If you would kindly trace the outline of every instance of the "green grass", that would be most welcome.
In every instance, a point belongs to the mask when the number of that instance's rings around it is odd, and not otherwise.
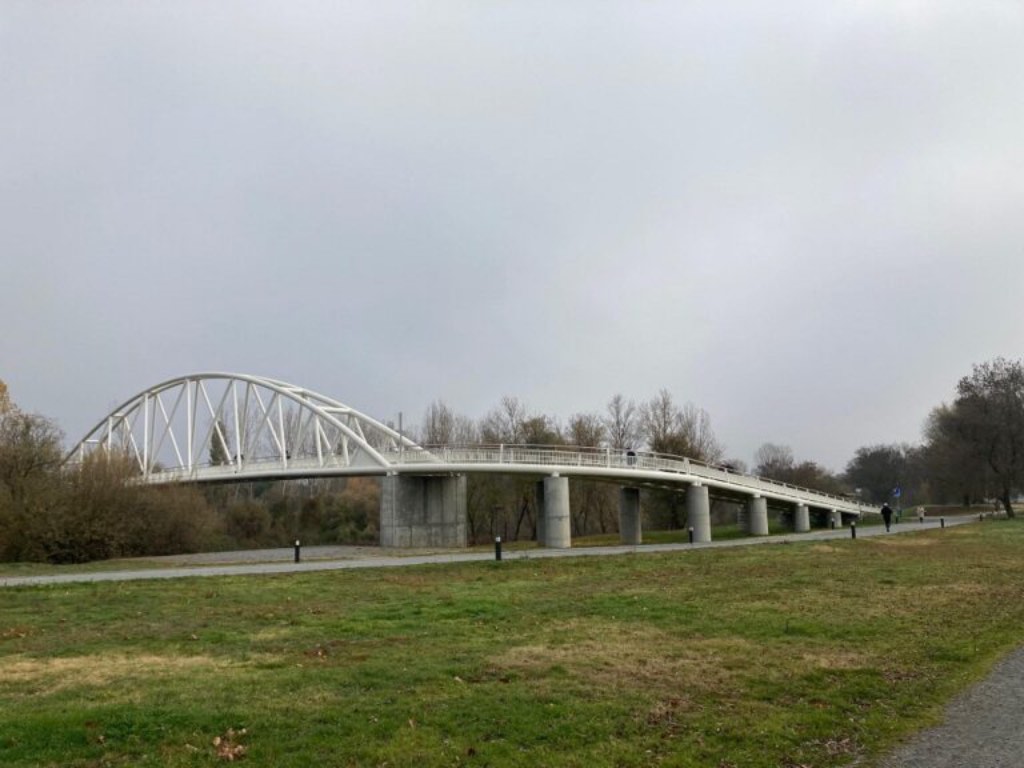
[[[902,736],[936,720],[946,700],[1017,644],[1024,615],[1024,525],[1008,520],[884,538],[601,558],[515,561],[273,576],[67,585],[0,590],[0,764],[7,766],[212,766],[236,744],[244,748],[243,764],[265,766],[430,766],[475,765],[785,767],[867,765]]]

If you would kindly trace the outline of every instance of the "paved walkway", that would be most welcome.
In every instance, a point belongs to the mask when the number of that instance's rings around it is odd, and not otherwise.
[[[293,563],[293,549],[258,550],[236,553],[206,553],[189,557],[193,563],[209,563],[218,559],[220,564],[196,566],[84,572],[29,576],[0,576],[0,587],[12,587],[68,583],[272,574],[367,568],[387,568],[439,563],[455,563],[494,560],[494,552],[451,550],[426,554],[381,554],[383,550],[371,547],[307,547],[302,550],[305,562]],[[701,544],[655,544],[504,551],[503,558],[509,560],[561,557],[605,556],[659,552],[682,552],[699,549],[760,545],[777,545],[801,541],[851,538],[849,528],[836,530],[821,530],[803,534],[788,534],[765,537],[733,539]],[[857,537],[903,534],[940,527],[940,520],[926,519],[923,523],[911,522],[894,525],[890,534],[880,525],[858,527]],[[974,516],[946,518],[945,526],[951,526],[974,521]]]

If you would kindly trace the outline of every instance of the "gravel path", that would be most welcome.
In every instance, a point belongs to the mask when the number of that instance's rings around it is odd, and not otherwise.
[[[944,723],[920,732],[902,747],[878,764],[878,768],[1021,768],[1024,763],[1024,654],[1023,647],[998,663],[987,678],[954,699],[947,709]]]

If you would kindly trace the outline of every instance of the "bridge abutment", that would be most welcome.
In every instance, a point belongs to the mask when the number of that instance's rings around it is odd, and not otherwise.
[[[571,518],[570,511],[569,478],[556,475],[543,479],[543,494],[544,546],[552,548],[571,548]]]
[[[693,542],[698,543],[706,543],[711,541],[710,505],[708,487],[698,483],[692,483],[686,491],[686,506],[688,525],[693,528]]]
[[[638,545],[642,543],[642,530],[640,510],[640,489],[631,487],[621,487],[619,497],[619,524],[621,541],[623,544]]]
[[[755,496],[747,500],[747,534],[754,536],[767,536],[769,532],[767,499],[761,496]]]
[[[380,517],[380,546],[388,547],[465,547],[467,543],[467,526],[466,479],[465,475],[445,476],[387,475],[382,482]]]

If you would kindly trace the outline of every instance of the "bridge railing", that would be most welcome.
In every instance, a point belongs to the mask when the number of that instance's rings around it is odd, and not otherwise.
[[[666,472],[690,476],[700,479],[716,481],[760,492],[818,498],[823,501],[829,500],[845,507],[854,506],[865,510],[871,508],[848,497],[757,476],[738,473],[727,467],[710,464],[690,458],[652,452],[602,448],[563,446],[511,445],[498,444],[494,445],[429,445],[419,452],[396,452],[385,455],[388,460],[400,465],[442,463],[447,465],[470,464],[498,464],[543,466],[579,467]]]
[[[737,473],[728,468],[688,458],[645,451],[625,451],[617,449],[563,446],[514,445],[497,444],[493,445],[440,445],[397,449],[381,453],[390,466],[429,468],[434,465],[440,469],[460,465],[525,466],[541,468],[583,468],[597,470],[613,470],[667,473],[695,480],[713,481],[729,487],[767,495],[802,499],[824,506],[829,505],[866,512],[875,509],[854,499],[756,476]],[[295,475],[346,466],[337,455],[326,454],[322,457],[302,456],[288,457],[284,460],[268,458],[221,465],[198,464],[190,469],[182,467],[163,467],[149,475],[149,480],[157,482],[241,478],[247,474],[259,474],[267,470]]]

